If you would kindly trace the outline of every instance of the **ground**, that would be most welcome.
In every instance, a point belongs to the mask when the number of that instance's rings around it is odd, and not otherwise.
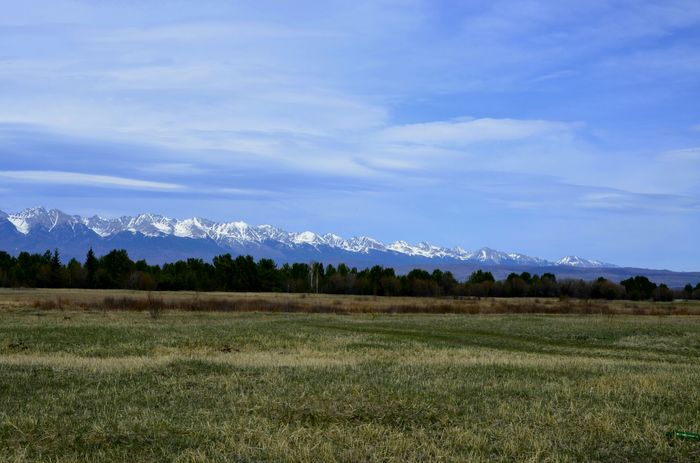
[[[318,314],[298,313],[72,310],[45,310],[16,306],[0,310],[0,461],[20,462],[127,461],[539,461],[700,461],[700,442],[669,442],[664,434],[670,430],[700,431],[700,318],[692,316],[477,314]]]

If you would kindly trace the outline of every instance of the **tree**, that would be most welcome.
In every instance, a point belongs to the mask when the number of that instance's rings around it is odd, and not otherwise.
[[[283,285],[281,275],[275,263],[272,259],[259,259],[257,266],[257,271],[260,281],[260,291],[279,291],[283,289]]]
[[[657,285],[644,276],[637,276],[621,281],[620,284],[625,287],[627,297],[633,300],[643,300],[650,299],[654,296],[654,292],[657,286]]]
[[[101,288],[123,288],[127,286],[127,281],[134,268],[134,264],[129,257],[126,250],[122,249],[120,250],[113,250],[100,258],[98,262],[99,268],[97,275],[97,286]]]
[[[96,278],[98,267],[98,261],[96,257],[92,248],[90,248],[87,254],[84,268],[86,272],[86,284],[88,288],[96,288]]]
[[[63,278],[63,268],[60,257],[58,249],[54,249],[54,251],[50,259],[50,272],[49,283],[51,287],[55,288],[64,287],[65,285]]]
[[[560,295],[560,288],[556,281],[555,275],[551,273],[544,273],[540,278],[536,275],[533,276],[530,290],[530,295],[540,297],[555,297]]]
[[[468,284],[475,284],[487,282],[491,282],[492,283],[496,281],[492,273],[487,271],[485,272],[481,270],[477,270],[471,274],[468,280]]]
[[[610,300],[621,299],[625,296],[626,290],[624,286],[616,284],[608,280],[603,277],[599,277],[592,285],[591,293],[591,297],[595,299],[606,299]]]
[[[79,288],[85,286],[86,280],[85,273],[81,264],[73,257],[69,262],[67,267],[68,287],[73,288]]]
[[[666,285],[662,283],[658,287],[654,292],[654,297],[653,295],[655,301],[664,301],[666,302],[673,301],[674,297],[673,291]]]
[[[437,283],[439,292],[442,295],[448,295],[453,294],[457,292],[458,283],[453,274],[449,271],[443,272],[438,269],[433,271],[432,276],[433,280]]]
[[[683,290],[683,297],[686,299],[691,299],[693,294],[693,288],[691,284],[689,283],[687,284],[686,284]]]
[[[233,271],[234,263],[231,254],[226,254],[217,256],[213,258],[213,264],[219,288],[224,291],[232,291],[234,284],[234,269]]]
[[[531,274],[524,272],[520,275],[513,273],[509,274],[504,285],[504,289],[506,293],[506,296],[513,297],[523,297],[527,295],[530,289],[528,281],[531,279]]]
[[[421,269],[412,269],[406,276],[404,283],[405,293],[414,296],[434,296],[437,292],[437,285],[428,272]]]

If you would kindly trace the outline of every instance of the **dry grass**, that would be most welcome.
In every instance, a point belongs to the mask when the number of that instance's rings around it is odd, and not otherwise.
[[[422,298],[311,294],[265,293],[236,293],[150,292],[119,290],[20,289],[0,289],[0,308],[35,308],[41,310],[122,310],[147,311],[155,319],[164,311],[172,310],[189,311],[334,313],[407,313],[502,314],[506,313],[535,314],[659,315],[700,315],[700,301],[682,301],[666,302],[586,300],[547,298]]]
[[[663,434],[671,429],[698,431],[700,328],[700,318],[689,316],[670,317],[521,315],[329,314],[178,311],[165,310],[155,319],[145,310],[48,310],[6,308],[0,315],[0,462],[141,462],[366,461],[389,462],[422,461],[700,461],[700,445],[683,441],[671,447]],[[110,294],[116,300],[134,295]]]

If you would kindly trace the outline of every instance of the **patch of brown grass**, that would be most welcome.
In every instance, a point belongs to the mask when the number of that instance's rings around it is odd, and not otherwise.
[[[679,301],[673,302],[585,300],[565,298],[426,298],[309,294],[265,293],[233,293],[151,292],[108,290],[10,290],[0,289],[0,309],[33,308],[39,310],[71,310],[138,311],[148,312],[154,318],[159,318],[163,311],[247,312],[333,313],[337,314],[368,313],[408,314],[413,313],[442,314],[564,314],[631,315],[700,315],[700,301]]]

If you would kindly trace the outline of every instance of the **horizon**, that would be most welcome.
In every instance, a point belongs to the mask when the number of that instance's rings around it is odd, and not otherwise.
[[[5,5],[0,31],[0,149],[0,210],[11,214],[41,204],[73,215],[115,217],[152,213],[178,219],[201,217],[220,222],[241,221],[293,230],[371,237],[385,243],[398,240],[474,250],[484,247],[554,260],[574,255],[627,267],[700,271],[700,118],[696,103],[700,89],[700,4],[683,0],[617,5],[602,3],[495,2],[486,6],[476,2],[300,2],[293,5],[263,2],[150,3],[146,5],[58,0]]]

